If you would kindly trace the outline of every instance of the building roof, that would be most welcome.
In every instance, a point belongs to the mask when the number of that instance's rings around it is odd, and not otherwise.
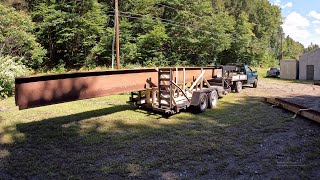
[[[317,52],[320,51],[320,48],[317,49],[312,51],[310,51],[305,53],[300,56],[301,58],[303,56],[312,54]]]
[[[298,61],[295,59],[284,59],[279,61],[283,62],[281,61],[285,62],[294,61]]]

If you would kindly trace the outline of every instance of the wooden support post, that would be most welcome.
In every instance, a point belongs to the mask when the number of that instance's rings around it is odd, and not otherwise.
[[[142,92],[140,90],[138,93],[138,100],[140,101],[142,98]]]
[[[174,83],[178,84],[179,80],[179,75],[178,68],[176,68],[176,82]],[[175,92],[177,95],[178,98],[180,95],[179,91],[175,86]]]
[[[179,75],[178,77],[179,74],[178,69],[179,68],[176,68],[176,84],[178,84]]]
[[[205,69],[196,80],[189,89],[190,89],[191,92],[198,83],[204,75],[205,73]]]
[[[161,83],[160,78],[161,80],[161,73],[160,75],[161,70],[159,68],[158,71],[158,95],[157,99],[158,103],[158,106],[161,107],[161,103],[160,94],[161,89],[160,85]]]
[[[206,80],[208,79],[203,78],[203,80],[208,87],[208,88],[211,87],[210,83]]]
[[[157,88],[152,88],[151,97],[152,95],[152,105],[156,104],[156,94]]]
[[[150,97],[152,97],[150,95],[151,91],[150,93],[150,88],[147,88],[146,91],[146,102],[149,106],[151,103]]]
[[[186,72],[184,67],[183,70],[183,85],[182,89],[185,90],[186,88]]]
[[[173,100],[169,103],[172,103],[173,106],[176,106],[176,102],[174,98],[174,94],[175,90],[173,88],[172,91],[172,95],[171,100]]]

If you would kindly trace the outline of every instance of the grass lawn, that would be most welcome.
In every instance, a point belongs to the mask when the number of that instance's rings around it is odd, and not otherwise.
[[[298,118],[293,120],[291,114],[261,102],[259,98],[255,97],[242,96],[238,94],[230,94],[220,100],[217,108],[198,115],[185,112],[166,118],[159,114],[142,110],[126,104],[129,95],[119,95],[80,101],[61,104],[20,111],[14,106],[14,98],[2,100],[0,106],[5,107],[5,111],[0,111],[0,179],[7,179],[23,178],[31,179],[78,179],[145,178],[150,179],[159,178],[168,179],[183,178],[192,179],[196,178],[207,179],[245,178],[304,178],[314,174],[320,176],[318,172],[320,151],[319,126],[307,120]]]

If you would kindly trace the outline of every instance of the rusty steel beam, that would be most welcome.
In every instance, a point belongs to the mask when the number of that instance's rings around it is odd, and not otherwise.
[[[100,71],[92,72],[83,72],[36,76],[22,77],[15,78],[15,98],[16,104],[20,109],[24,109],[48,105],[91,98],[137,91],[145,90],[145,88],[149,88],[156,87],[158,83],[158,69],[135,69],[131,70]],[[201,73],[201,69],[206,70],[204,77],[208,79],[212,79],[214,72],[213,73],[214,68],[186,68],[186,82],[193,82]],[[178,82],[183,82],[183,68],[178,68]],[[177,68],[171,68],[174,70]]]

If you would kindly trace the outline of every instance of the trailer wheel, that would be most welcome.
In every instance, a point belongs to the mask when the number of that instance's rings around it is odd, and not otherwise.
[[[238,81],[237,81],[235,85],[235,91],[236,93],[240,93],[242,89],[242,82]]]
[[[202,95],[201,93],[199,100],[199,104],[197,106],[193,106],[192,108],[192,112],[198,114],[198,113],[202,113],[205,112],[208,106],[208,99],[206,94],[204,92]]]
[[[258,80],[256,78],[253,84],[253,88],[257,88],[258,84]]]
[[[214,90],[208,94],[208,108],[210,109],[214,109],[216,107],[218,100],[219,97],[217,91]]]

